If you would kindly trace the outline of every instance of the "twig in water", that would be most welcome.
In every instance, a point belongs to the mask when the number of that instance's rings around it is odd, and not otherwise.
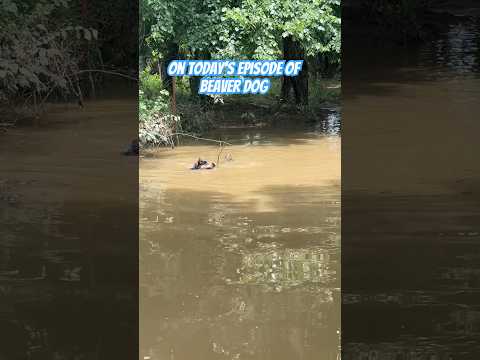
[[[217,155],[217,166],[219,166],[220,162],[220,156],[223,151],[224,147],[223,148],[223,143],[218,146],[220,146],[220,150]]]
[[[224,147],[224,145],[229,145],[231,146],[232,144],[222,140],[217,140],[199,137],[197,136],[185,133],[184,133],[177,132],[172,134],[172,136],[179,136],[177,135],[190,137],[198,140],[214,142],[219,144],[220,148],[220,149],[217,155],[217,164],[216,164],[219,168],[220,160],[220,156],[223,151]]]

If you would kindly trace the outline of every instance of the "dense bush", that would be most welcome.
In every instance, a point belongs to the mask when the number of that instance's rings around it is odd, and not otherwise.
[[[173,115],[170,108],[170,97],[168,91],[163,88],[161,77],[157,74],[151,74],[148,68],[140,72],[139,99],[139,119],[140,117],[139,135],[140,143],[144,146],[174,146],[176,138],[175,132],[197,133],[196,134],[202,133],[213,127],[213,113],[202,107],[201,103],[191,98],[187,94],[190,90],[184,85],[189,83],[178,78],[177,97],[182,100],[177,106],[177,115]],[[220,96],[211,96],[211,104],[222,103],[224,99]]]
[[[139,131],[139,141],[142,146],[156,146],[163,145],[174,146],[174,131],[178,128],[180,121],[180,117],[171,114],[169,107],[169,96],[168,91],[163,89],[161,80],[158,75],[152,75],[145,69],[140,75],[139,102],[139,118],[140,122]]]
[[[42,0],[31,3],[17,0],[1,0],[0,5],[1,16],[0,21],[0,51],[2,55],[0,61],[0,105],[4,108],[17,106],[20,100],[24,104],[40,106],[55,89],[59,89],[65,94],[72,93],[81,97],[78,77],[81,46],[97,38],[97,31],[67,22],[61,23],[55,15],[65,10],[68,4],[68,0],[58,0],[50,1]]]

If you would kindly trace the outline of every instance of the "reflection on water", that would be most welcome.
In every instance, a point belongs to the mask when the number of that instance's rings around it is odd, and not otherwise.
[[[340,119],[340,115],[338,111],[328,111],[323,121],[318,122],[316,126],[316,131],[318,131],[325,134],[332,135],[340,135],[341,123]]]
[[[473,73],[478,72],[480,65],[478,57],[480,43],[478,34],[479,20],[475,18],[467,19],[459,23],[447,25],[447,31],[442,37],[433,41],[422,50],[422,56],[426,64],[431,66],[445,69],[442,76],[457,76],[461,75],[472,76]],[[435,71],[432,75],[439,75]]]
[[[140,343],[142,358],[187,360],[196,359],[253,359],[270,360],[291,359],[337,359],[339,355],[340,317],[340,275],[339,138],[300,133],[239,133],[229,135],[235,145],[226,149],[233,156],[231,161],[223,161],[215,171],[191,172],[188,168],[198,156],[215,159],[218,149],[208,146],[184,146],[173,151],[161,150],[155,156],[141,161],[140,222]]]
[[[345,55],[344,93],[348,94],[343,103],[344,118],[343,133],[346,138],[343,151],[348,157],[342,176],[343,222],[342,263],[343,318],[343,359],[373,359],[472,360],[480,358],[478,339],[480,332],[480,278],[479,255],[480,228],[478,147],[480,79],[478,75],[480,34],[477,19],[465,19],[446,26],[444,33],[417,48],[391,50],[390,54],[380,49],[362,49]],[[361,56],[365,53],[373,54],[374,64],[368,63]],[[353,49],[354,45],[344,41],[344,49]]]

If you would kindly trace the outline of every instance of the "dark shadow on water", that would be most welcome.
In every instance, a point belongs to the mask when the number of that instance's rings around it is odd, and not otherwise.
[[[479,152],[476,115],[479,111],[480,37],[478,18],[461,17],[447,23],[427,41],[395,47],[388,41],[380,46],[368,45],[368,33],[360,22],[348,18],[343,23],[346,30],[343,38],[342,117],[342,356],[343,360],[384,359],[472,360],[480,358],[480,349],[477,339],[480,333],[480,227],[479,186],[480,173],[475,155]]]
[[[479,262],[480,240],[478,196],[459,197],[454,194],[420,195],[382,195],[347,193],[342,196],[342,221],[349,224],[342,232],[342,238],[348,239],[342,243],[342,318],[349,323],[344,328],[343,354],[349,359],[360,359],[362,353],[376,353],[379,359],[394,356],[402,358],[414,351],[418,359],[477,359],[480,354],[480,347],[476,341],[480,333],[480,271]]]
[[[389,48],[374,46],[364,42],[364,38],[357,38],[355,33],[344,35],[343,44],[342,81],[342,96],[345,101],[353,99],[360,95],[367,96],[392,97],[415,96],[414,88],[410,94],[398,90],[399,86],[412,85],[433,82],[440,80],[447,81],[465,79],[479,79],[480,59],[479,55],[480,43],[479,18],[467,19],[445,24],[441,32],[435,35],[433,39],[420,44],[416,43]],[[347,28],[357,29],[359,25],[350,24]]]
[[[0,144],[0,324],[0,359],[98,359],[102,358],[131,359],[137,357],[138,310],[138,161],[120,155],[123,148],[138,132],[132,121],[137,119],[135,99],[119,99],[112,101],[90,103],[81,111],[62,108],[49,114],[38,126],[11,129],[3,135]]]
[[[124,358],[124,349],[118,346],[119,340],[131,345],[137,331],[132,332],[138,300],[131,290],[137,283],[137,260],[130,255],[137,250],[137,245],[130,240],[137,238],[136,227],[137,207],[120,202],[107,204],[86,201],[81,203],[63,203],[55,207],[38,204],[21,204],[17,207],[3,208],[0,253],[0,288],[2,292],[2,311],[1,328],[3,334],[8,334],[8,342],[2,341],[0,353],[5,359],[27,358],[36,359],[63,356],[70,359],[79,356]],[[124,232],[131,228],[132,233]]]

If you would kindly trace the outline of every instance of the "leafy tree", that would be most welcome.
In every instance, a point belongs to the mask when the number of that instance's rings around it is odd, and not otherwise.
[[[66,9],[69,1],[63,0],[27,2],[15,0],[3,0],[0,4],[0,10],[3,14],[0,18],[0,26],[3,30],[0,34],[0,52],[3,56],[0,60],[0,102],[5,105],[14,103],[18,98],[27,99],[36,106],[40,104],[56,89],[60,89],[67,93],[72,92],[78,96],[82,96],[78,81],[79,63],[78,49],[81,44],[92,41],[97,38],[97,30],[59,21],[57,15]]]
[[[308,63],[328,57],[333,64],[340,64],[340,0],[334,0],[210,0],[142,0],[141,9],[143,24],[140,41],[142,56],[161,60],[164,64],[177,57],[203,59],[215,58],[288,59],[303,59],[307,62],[299,78],[284,78],[282,93],[286,98],[293,87],[297,102],[306,104],[308,100]],[[168,77],[163,69],[162,75],[168,85]],[[193,79],[192,88],[196,87]]]
[[[141,24],[140,39],[140,50],[141,64],[145,66],[149,58],[153,72],[159,72],[165,83],[165,87],[171,91],[171,82],[166,73],[166,65],[169,61],[181,57],[186,58],[209,59],[219,46],[218,33],[223,25],[221,21],[222,13],[222,6],[226,4],[226,0],[188,0],[182,1],[166,0],[142,0],[140,6]],[[191,79],[192,94],[196,94],[197,79]]]
[[[282,1],[266,0],[245,0],[237,7],[223,9],[226,19],[231,21],[235,31],[231,31],[232,37],[229,42],[233,41],[240,51],[251,56],[256,59],[263,59],[281,56],[282,40],[290,37],[294,41],[300,43],[307,56],[314,56],[320,53],[331,52],[340,54],[340,0],[286,0]]]
[[[282,1],[268,0],[245,0],[237,7],[223,9],[225,16],[230,22],[230,27],[235,31],[230,31],[229,46],[235,48],[240,53],[255,59],[282,58],[287,60],[294,59],[301,59],[305,60],[304,68],[297,78],[284,77],[282,84],[282,98],[287,99],[292,88],[295,93],[296,103],[308,104],[308,63],[318,55],[329,54],[335,64],[340,62],[341,41],[340,32],[340,0],[286,0]]]
[[[150,75],[161,79],[164,88],[171,94],[173,89],[171,80],[166,72],[166,65],[173,59],[265,59],[305,60],[303,68],[298,77],[284,77],[282,82],[281,99],[288,101],[293,90],[297,104],[307,105],[309,96],[308,89],[309,73],[320,68],[319,63],[323,62],[338,67],[340,63],[340,0],[152,0],[140,0],[140,59],[141,71],[146,70]],[[174,120],[167,108],[158,106],[167,104],[166,93],[159,90],[149,91],[141,85],[140,101],[141,117],[140,126],[142,143],[167,144],[173,129],[180,124],[179,119]],[[192,97],[200,99],[200,107],[205,110],[205,106],[213,101],[211,97],[198,95],[199,77],[189,77],[189,84]],[[143,72],[141,80],[146,86],[152,79]]]

